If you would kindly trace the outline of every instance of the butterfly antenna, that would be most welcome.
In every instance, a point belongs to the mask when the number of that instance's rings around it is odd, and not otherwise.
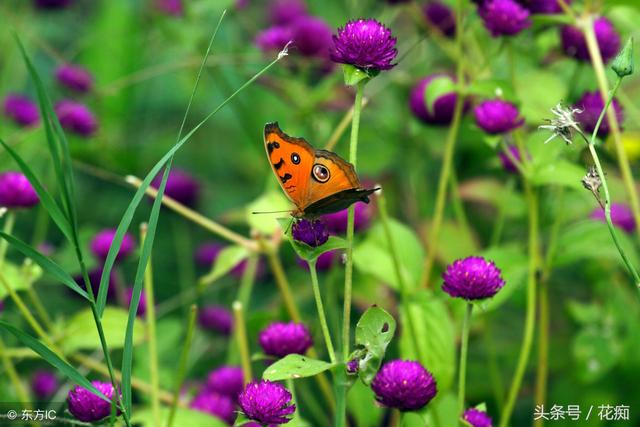
[[[282,210],[278,211],[253,211],[252,214],[267,214],[284,213],[288,213],[291,211],[289,210]]]

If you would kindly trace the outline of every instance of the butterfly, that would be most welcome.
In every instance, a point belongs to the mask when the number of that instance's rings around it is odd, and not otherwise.
[[[297,218],[314,218],[320,215],[332,213],[342,210],[359,201],[369,203],[369,196],[380,188],[366,189],[362,187],[353,166],[333,152],[316,149],[303,138],[291,137],[282,131],[277,122],[265,124],[264,133],[264,140],[267,156],[280,185],[287,196],[297,207],[290,214]]]

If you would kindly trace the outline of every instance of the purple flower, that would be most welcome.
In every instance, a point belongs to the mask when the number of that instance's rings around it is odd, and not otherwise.
[[[280,51],[286,46],[288,42],[293,40],[293,33],[290,27],[274,26],[262,31],[257,35],[254,42],[259,49],[266,53],[269,53],[273,51]]]
[[[383,365],[376,375],[370,386],[376,395],[376,400],[387,407],[396,408],[402,411],[410,411],[420,409],[433,399],[437,392],[437,387],[436,382],[431,373],[424,368],[419,362],[407,360],[393,360]]]
[[[26,176],[19,172],[13,171],[7,171],[0,174],[0,206],[10,208],[30,208],[39,203],[39,197],[31,185]]]
[[[497,99],[493,100],[486,100],[480,103],[474,110],[475,121],[478,127],[490,134],[499,134],[511,131],[522,125],[525,121],[519,117],[519,112],[516,106],[508,102]]]
[[[209,374],[207,380],[205,387],[211,391],[229,397],[235,401],[244,388],[244,379],[242,369],[237,366],[224,365],[216,369]]]
[[[146,296],[144,290],[140,294],[139,302],[136,314],[141,317],[145,316],[146,310]],[[133,287],[126,288],[126,308],[128,308],[131,304],[133,293]]]
[[[303,323],[288,322],[290,323],[278,322],[273,322],[259,333],[259,344],[267,355],[273,356],[281,358],[289,354],[299,354],[304,355],[309,348],[313,345],[313,340],[309,331]]]
[[[262,424],[282,424],[290,422],[289,416],[295,412],[296,406],[291,401],[292,395],[285,387],[278,383],[262,380],[262,381],[249,383],[244,390],[239,396],[239,404],[244,414],[250,419],[258,422]]]
[[[334,62],[352,65],[358,68],[370,71],[388,70],[397,65],[392,63],[397,55],[396,43],[397,39],[393,37],[390,29],[374,19],[361,19],[353,21],[349,21],[345,26],[338,29],[337,35],[333,35],[333,45],[330,52],[330,57]]]
[[[84,137],[88,137],[94,134],[99,126],[93,113],[83,104],[70,100],[62,100],[55,104],[55,112],[63,128]]]
[[[473,427],[492,427],[492,420],[486,412],[479,410],[475,408],[469,408],[464,412],[463,419]]]
[[[346,369],[349,374],[354,374],[358,372],[359,368],[359,363],[358,359],[353,359],[349,361],[348,361],[346,365]]]
[[[90,244],[90,248],[95,257],[102,260],[106,259],[116,233],[116,229],[110,228],[101,231],[95,235]],[[122,243],[116,257],[116,260],[121,260],[129,256],[136,246],[134,238],[128,232],[123,237]]]
[[[269,13],[269,17],[272,24],[278,26],[284,26],[292,24],[298,19],[307,15],[307,10],[305,2],[302,0],[274,0],[268,5]]]
[[[178,169],[172,169],[169,174],[165,189],[165,195],[188,207],[194,207],[198,201],[200,193],[200,186],[194,177],[185,171]],[[161,171],[152,181],[151,186],[157,189],[160,185],[163,174]]]
[[[205,391],[194,397],[189,406],[193,409],[210,414],[226,422],[230,425],[235,421],[236,416],[234,402],[228,397],[209,391]]]
[[[36,7],[42,9],[60,9],[65,8],[71,4],[72,0],[35,0],[34,2]]]
[[[33,376],[31,380],[31,387],[34,394],[37,398],[43,400],[47,399],[53,395],[59,386],[58,380],[56,376],[53,372],[46,370],[41,370],[36,372]]]
[[[65,64],[58,67],[55,73],[56,78],[58,82],[70,89],[81,93],[90,91],[93,86],[93,78],[89,71],[77,65]]]
[[[483,20],[485,26],[494,38],[495,37],[506,35],[515,35],[531,25],[529,18],[529,11],[514,0],[486,0],[479,8],[479,15]]]
[[[323,20],[317,17],[305,16],[297,19],[292,26],[292,34],[294,46],[301,55],[309,57],[313,57],[328,58],[329,53],[329,49],[332,43],[332,31],[328,24]]]
[[[230,335],[233,328],[233,315],[229,310],[221,306],[215,305],[209,305],[202,307],[198,314],[198,321],[200,326],[204,329],[213,331],[226,336]]]
[[[162,12],[166,14],[178,17],[182,16],[184,13],[184,8],[182,0],[156,0],[156,8]]]
[[[538,14],[552,14],[561,13],[562,9],[559,4],[558,0],[530,0],[528,6],[531,13]],[[567,4],[571,4],[571,0],[564,0]]]
[[[68,392],[67,402],[69,410],[74,417],[80,421],[89,422],[98,421],[110,415],[111,411],[111,403],[104,400],[81,386],[77,386]],[[111,384],[93,380],[92,385],[105,395],[108,399],[112,399],[114,390]]]
[[[575,112],[574,117],[588,134],[591,134],[594,130],[601,112],[604,108],[605,103],[599,91],[587,92],[574,104],[574,108],[581,110],[581,112]],[[615,112],[618,123],[622,123],[624,117],[624,113],[622,107],[614,97],[611,104]],[[598,131],[598,136],[605,139],[608,134],[610,129],[608,116],[605,116]]]
[[[504,151],[500,151],[499,154],[500,160],[504,169],[509,173],[518,174],[519,172],[516,165],[508,155]],[[520,151],[516,145],[511,144],[507,147],[512,157],[520,163],[522,159]]]
[[[431,1],[424,6],[423,11],[425,18],[430,24],[432,26],[436,28],[445,36],[451,38],[455,35],[456,25],[454,11],[449,6],[437,1]]]
[[[422,79],[414,86],[410,94],[409,103],[410,108],[414,115],[420,120],[429,124],[439,124],[446,125],[450,123],[453,117],[457,96],[455,92],[446,93],[437,98],[429,110],[427,108],[425,95],[430,83],[437,78],[450,77],[442,74],[433,74]],[[454,79],[450,78],[452,82]]]
[[[594,30],[597,42],[602,58],[605,63],[615,57],[620,48],[620,37],[611,22],[607,18],[601,17],[594,20]],[[586,39],[582,31],[579,27],[566,25],[561,28],[561,37],[563,50],[568,55],[582,61],[590,61],[590,55],[587,46]]]
[[[341,234],[346,233],[348,217],[348,209],[344,209],[344,210],[322,216],[322,221],[326,224],[327,228],[331,234]],[[354,203],[354,230],[359,231],[367,229],[370,223],[373,212],[372,204],[358,203]]]
[[[323,221],[302,219],[294,222],[292,229],[292,233],[294,240],[304,243],[312,247],[317,247],[327,242],[329,234],[326,226]]]
[[[20,126],[29,127],[37,125],[40,119],[37,105],[29,98],[25,96],[16,94],[10,94],[5,97],[3,105],[4,114]]]
[[[611,203],[611,218],[613,224],[627,233],[631,234],[635,231],[636,225],[633,213],[627,205],[620,203]],[[604,222],[606,222],[605,214],[603,209],[597,208],[591,213],[591,218]]]
[[[493,296],[506,284],[501,276],[501,270],[492,262],[488,261],[481,257],[472,256],[466,258],[457,260],[448,266],[442,277],[444,281],[442,289],[452,297],[459,297],[468,300],[478,300],[488,298]]]
[[[316,269],[319,271],[324,271],[329,270],[332,266],[335,260],[338,256],[338,252],[334,250],[325,252],[319,256],[316,260]],[[297,258],[297,264],[308,270],[308,265],[307,261],[301,258]]]

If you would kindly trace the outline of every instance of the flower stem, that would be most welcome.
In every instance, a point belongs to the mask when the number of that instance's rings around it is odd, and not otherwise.
[[[252,372],[249,345],[247,336],[246,327],[243,310],[245,309],[240,301],[234,301],[232,306],[234,317],[234,329],[236,337],[236,342],[238,346],[243,374],[244,382],[245,385],[252,381]]]
[[[458,413],[461,417],[464,410],[465,404],[466,369],[467,363],[468,344],[470,324],[473,307],[473,303],[467,303],[467,305],[463,322],[462,327],[461,347],[460,354],[458,386]]]
[[[263,250],[265,251],[267,259],[273,274],[287,312],[290,318],[295,322],[301,322],[301,317],[293,298],[290,285],[285,273],[280,259],[275,248],[269,247],[264,243]]]
[[[331,363],[336,363],[336,358],[332,341],[324,311],[322,299],[319,287],[319,284],[317,275],[316,264],[317,260],[308,261],[314,296],[317,308],[319,320],[327,349]]]
[[[541,280],[538,286],[539,307],[538,330],[538,358],[534,398],[534,405],[544,405],[546,402],[546,394],[548,378],[549,333],[549,307],[548,284],[545,280]],[[544,417],[540,417],[534,421],[534,426],[540,427],[544,425]]]

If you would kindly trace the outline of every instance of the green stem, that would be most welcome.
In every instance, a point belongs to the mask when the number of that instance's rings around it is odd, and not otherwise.
[[[489,374],[493,390],[494,396],[498,410],[502,410],[504,402],[504,392],[503,379],[499,367],[495,344],[493,338],[491,324],[489,316],[485,316],[484,333],[483,332],[484,342],[487,353]]]
[[[549,334],[549,308],[548,285],[545,280],[541,280],[539,284],[539,299],[538,340],[538,358],[534,396],[534,405],[546,405],[546,395],[548,375]],[[544,417],[540,417],[534,421],[534,425],[540,427],[544,425]]]
[[[247,260],[245,269],[242,276],[237,299],[241,302],[243,307],[248,311],[252,292],[256,277],[257,268],[259,260],[258,254],[250,254]]]
[[[461,348],[460,353],[459,371],[458,386],[458,413],[461,417],[465,407],[465,397],[466,375],[467,358],[469,334],[471,318],[473,307],[473,303],[467,303],[465,314],[462,326]]]
[[[490,243],[490,246],[497,246],[500,242],[504,228],[506,217],[507,206],[506,197],[499,197],[498,200],[499,206],[497,207],[498,211],[496,220],[493,227]],[[514,177],[508,177],[504,190],[504,194],[510,194],[513,190],[515,183]]]
[[[301,322],[301,317],[294,300],[290,285],[279,257],[276,249],[268,246],[265,242],[261,241],[263,244],[263,250],[265,251],[267,259],[273,274],[284,304],[290,318],[295,322]]]
[[[320,323],[325,342],[331,363],[336,363],[336,358],[332,341],[327,322],[325,314],[317,275],[316,264],[317,260],[315,259],[311,261],[307,261],[308,263],[311,276],[312,286]]]
[[[244,381],[245,385],[252,381],[252,372],[249,347],[243,311],[243,304],[239,301],[235,301],[232,306],[234,317],[234,329],[237,343],[240,355]]]
[[[473,235],[465,210],[464,204],[460,194],[457,176],[455,169],[452,169],[450,176],[451,198],[454,214],[456,218],[457,224],[463,229],[466,236],[472,237]]]

